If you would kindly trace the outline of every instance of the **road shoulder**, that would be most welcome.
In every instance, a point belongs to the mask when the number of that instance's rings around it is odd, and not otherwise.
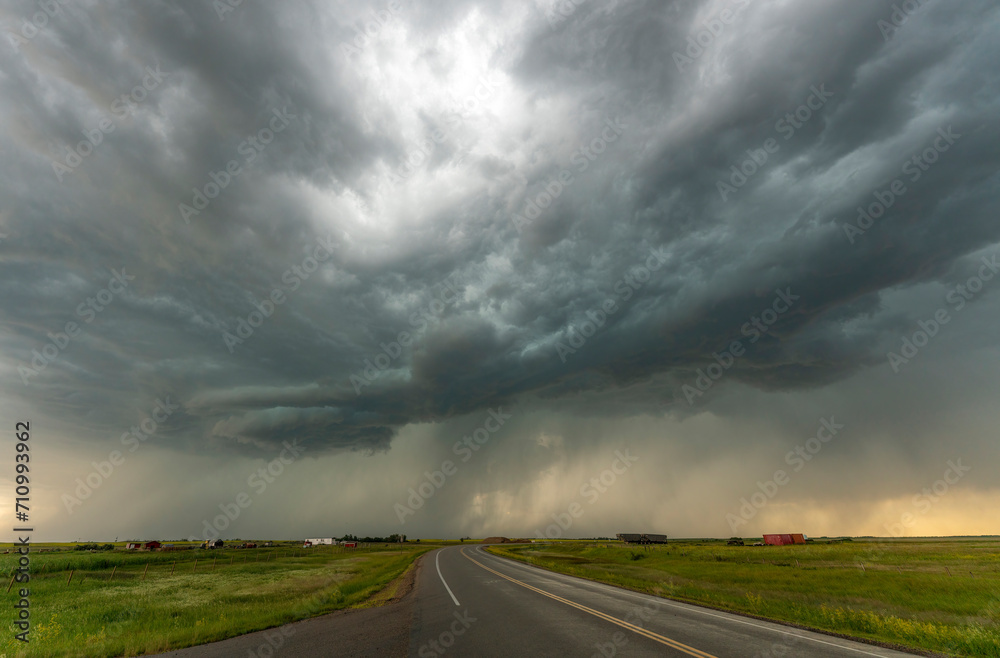
[[[360,606],[220,641],[156,655],[185,658],[268,656],[276,655],[297,656],[334,655],[353,658],[383,657],[391,658],[408,656],[416,582],[426,557],[433,552],[418,556],[410,568],[380,592]]]

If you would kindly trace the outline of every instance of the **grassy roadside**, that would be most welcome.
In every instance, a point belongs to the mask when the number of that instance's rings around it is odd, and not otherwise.
[[[730,547],[721,542],[682,542],[650,549],[624,546],[616,542],[563,542],[489,547],[490,552],[552,570],[651,594],[863,638],[950,655],[1000,657],[1000,542],[993,540],[928,540],[842,543],[778,547]]]
[[[234,550],[145,554],[99,553],[45,553],[33,555],[30,594],[32,630],[28,647],[13,638],[15,629],[6,618],[0,644],[0,656],[134,656],[211,642],[350,607],[377,605],[390,597],[380,595],[411,567],[417,557],[435,547],[426,544],[378,546],[349,552],[323,547],[295,551],[280,547],[257,552]],[[12,612],[19,585],[4,595],[4,607]],[[0,568],[7,574],[11,556],[1,555]],[[75,570],[72,583],[68,584],[70,569]]]

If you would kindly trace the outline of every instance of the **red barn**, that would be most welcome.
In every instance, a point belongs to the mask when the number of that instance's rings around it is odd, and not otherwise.
[[[161,543],[157,541],[150,541],[143,544],[143,549],[152,551],[157,550],[161,548]]]
[[[803,534],[797,533],[799,534],[767,534],[763,535],[764,543],[768,545],[781,545],[806,544],[805,539]]]

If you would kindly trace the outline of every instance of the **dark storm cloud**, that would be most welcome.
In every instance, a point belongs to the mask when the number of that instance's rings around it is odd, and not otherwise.
[[[126,426],[157,397],[170,394],[184,406],[164,432],[178,449],[224,448],[262,453],[294,436],[331,449],[387,450],[396,431],[408,424],[441,421],[524,399],[580,406],[580,413],[689,413],[681,388],[735,339],[748,347],[726,378],[765,390],[811,389],[877,365],[923,308],[887,309],[886,295],[956,278],[1000,238],[996,217],[998,13],[992,2],[928,3],[885,39],[877,23],[893,14],[892,3],[592,2],[554,25],[534,7],[487,47],[487,62],[508,79],[508,90],[483,102],[487,113],[452,123],[422,105],[422,94],[444,94],[444,76],[462,64],[441,54],[438,38],[468,21],[481,43],[517,7],[407,2],[394,20],[403,33],[374,35],[354,59],[342,54],[366,12],[356,7],[243,4],[220,20],[209,3],[67,5],[31,41],[2,49],[2,147],[0,293],[5,310],[5,391],[99,433]],[[385,176],[436,126],[453,136],[400,186],[388,186]],[[62,181],[52,169],[104,117],[116,126]],[[861,235],[843,229],[898,177],[908,189]],[[676,57],[720,10],[744,6],[735,20],[682,67]],[[84,330],[38,374],[18,373],[69,320]],[[771,305],[779,289],[799,297],[752,346],[740,328]],[[232,162],[243,167],[188,225],[178,211]],[[900,168],[949,128],[960,135],[915,182]],[[107,285],[112,267],[136,277],[86,324],[77,309]],[[512,220],[565,169],[575,179],[521,231]],[[147,66],[165,74],[126,118],[114,115],[111,104],[149,75]],[[609,299],[616,305],[599,330],[564,359],[559,353]],[[424,65],[437,76],[396,98],[398,64]],[[739,187],[732,173],[770,140],[780,147]],[[269,126],[276,110],[289,116],[286,128],[259,150],[245,141]],[[247,336],[237,330],[277,290],[284,300]],[[38,7],[19,1],[3,17],[11,31]],[[585,152],[616,118],[625,128],[598,153]],[[635,278],[656,251],[663,260],[645,281]],[[325,240],[329,257],[310,263]],[[471,136],[463,155],[451,142]],[[941,303],[928,292],[926,309]]]

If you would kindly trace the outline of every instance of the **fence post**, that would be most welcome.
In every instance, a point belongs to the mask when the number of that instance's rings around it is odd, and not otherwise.
[[[196,559],[194,562],[193,573],[196,573],[197,565],[198,560]]]
[[[117,565],[116,564],[113,568],[113,570],[110,577],[109,578],[109,582],[112,580],[115,574],[117,567]]]
[[[144,581],[148,570],[149,563],[147,562],[144,569],[143,575],[141,581]]]
[[[71,572],[68,579],[67,584],[68,585],[70,584],[75,570],[71,570]]]
[[[176,564],[176,562],[175,560],[172,564],[171,573],[170,575],[173,575]]]

